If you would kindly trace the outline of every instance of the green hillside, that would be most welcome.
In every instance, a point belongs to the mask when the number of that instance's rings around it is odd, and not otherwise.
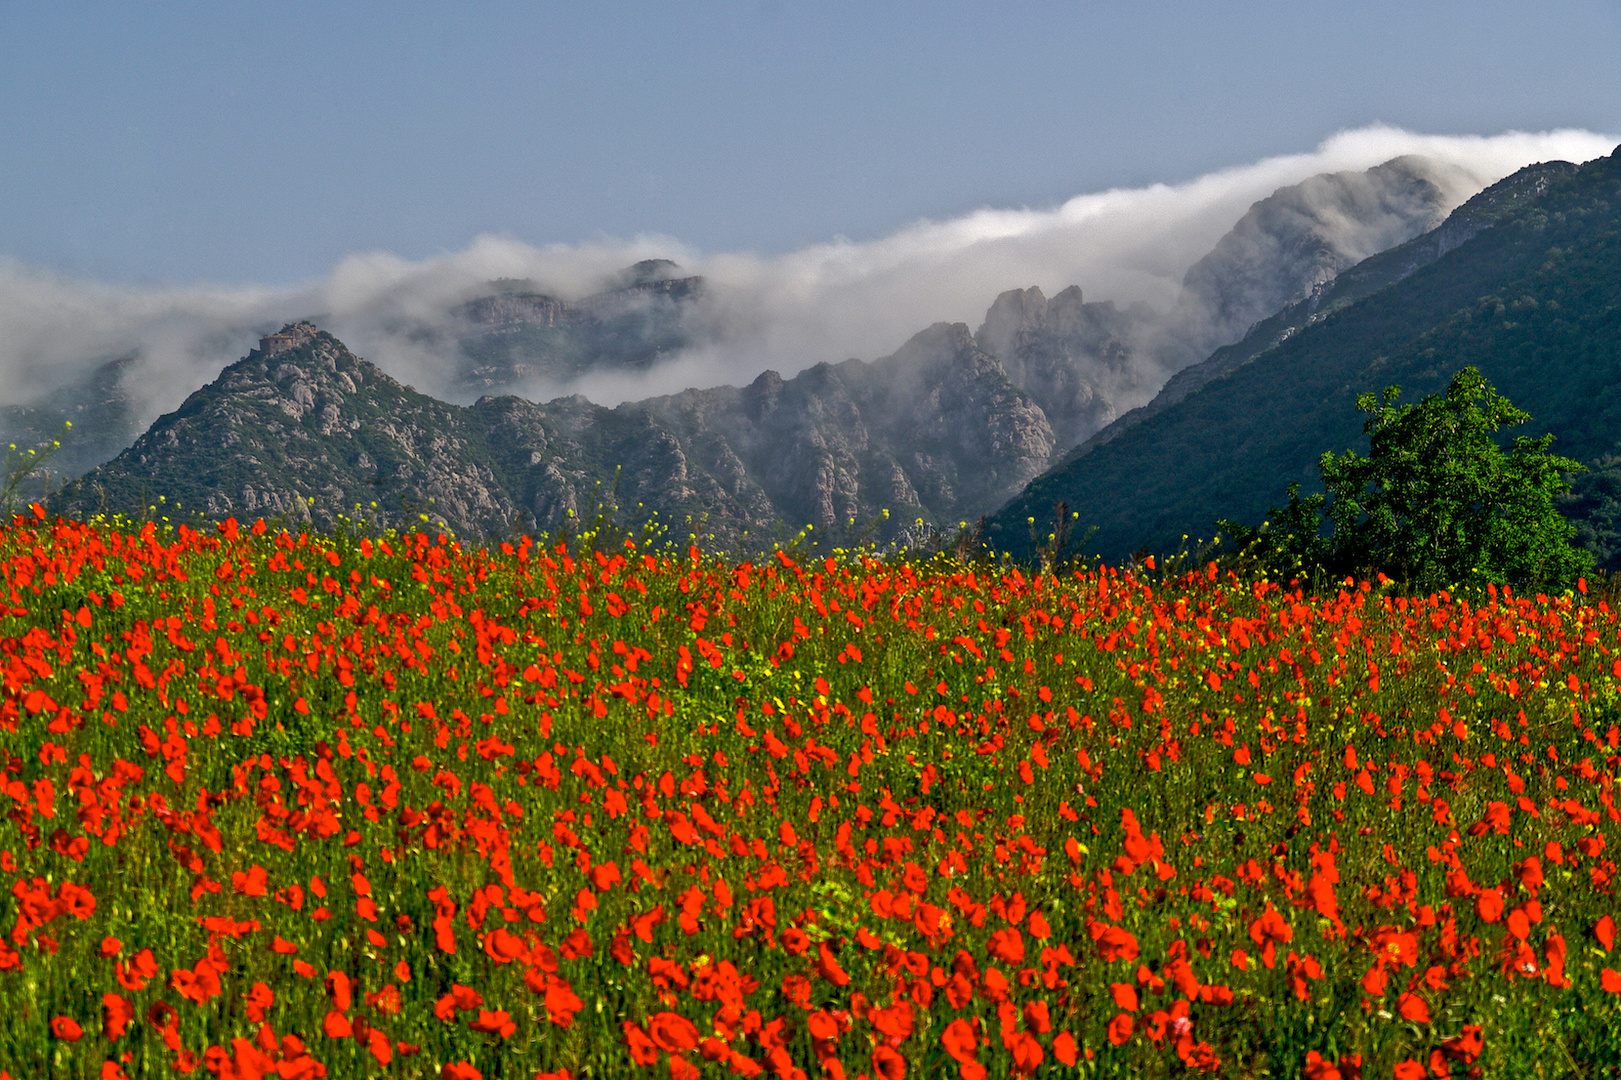
[[[1464,243],[1410,274],[1331,314],[1104,443],[1092,445],[1038,479],[990,521],[990,538],[997,547],[1028,551],[1033,517],[1042,536],[1050,530],[1059,501],[1077,516],[1074,536],[1092,534],[1086,549],[1116,560],[1140,549],[1175,550],[1186,536],[1209,537],[1217,518],[1260,521],[1294,480],[1311,489],[1317,478],[1316,463],[1323,451],[1365,447],[1355,397],[1397,383],[1408,401],[1443,389],[1453,373],[1471,364],[1534,420],[1507,435],[1556,432],[1555,451],[1590,465],[1567,509],[1602,566],[1621,569],[1621,155],[1621,151],[1548,181],[1539,195],[1522,200]]]

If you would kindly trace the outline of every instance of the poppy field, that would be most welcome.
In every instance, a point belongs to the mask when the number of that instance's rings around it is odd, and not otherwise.
[[[1066,571],[782,552],[751,564],[622,538],[464,546],[439,534],[319,537],[229,521],[207,531],[83,525],[34,512],[0,530],[0,1077],[46,1077],[835,1078],[1241,1076],[1332,1078],[1609,1075],[1621,1060],[1621,988],[1615,917],[1621,618],[1596,595],[1402,595],[1383,582],[1351,582],[1319,593],[1204,566]]]

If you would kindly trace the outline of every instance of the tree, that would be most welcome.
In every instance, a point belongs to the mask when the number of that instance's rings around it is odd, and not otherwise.
[[[1555,436],[1519,437],[1505,450],[1491,437],[1501,427],[1522,424],[1531,418],[1496,392],[1474,367],[1458,372],[1444,395],[1431,395],[1416,405],[1397,405],[1399,387],[1358,397],[1357,408],[1367,414],[1368,455],[1325,453],[1319,463],[1325,492],[1302,497],[1296,484],[1290,486],[1288,507],[1271,512],[1277,527],[1267,530],[1222,521],[1219,526],[1272,561],[1282,560],[1335,575],[1380,572],[1423,588],[1466,583],[1505,582],[1544,586],[1566,585],[1593,566],[1590,554],[1571,545],[1574,528],[1559,512],[1557,498],[1569,490],[1568,475],[1582,470],[1581,464],[1548,452]]]

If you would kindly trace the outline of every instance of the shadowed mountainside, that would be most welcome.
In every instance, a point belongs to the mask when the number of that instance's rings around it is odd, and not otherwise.
[[[1590,465],[1566,508],[1583,542],[1607,568],[1621,567],[1621,181],[1621,159],[1614,155],[1576,167],[1560,163],[1530,168],[1465,204],[1442,229],[1342,275],[1343,285],[1322,297],[1315,313],[1293,308],[1271,325],[1256,328],[1251,344],[1214,356],[1206,373],[1191,368],[1185,383],[1202,385],[1083,447],[1039,479],[991,520],[993,542],[1017,552],[1030,549],[1031,517],[1045,534],[1060,501],[1074,514],[1077,535],[1096,529],[1087,548],[1115,561],[1141,548],[1175,551],[1185,535],[1209,537],[1217,517],[1260,522],[1293,480],[1312,490],[1322,452],[1365,447],[1355,396],[1397,383],[1408,401],[1442,390],[1455,372],[1470,364],[1533,418],[1530,429],[1556,433],[1555,451]]]

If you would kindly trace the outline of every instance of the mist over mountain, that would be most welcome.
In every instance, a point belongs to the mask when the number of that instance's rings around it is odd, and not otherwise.
[[[682,275],[678,264],[666,259],[650,259],[626,269],[612,289],[572,302],[544,294],[532,280],[503,280],[492,283],[492,292],[463,304],[451,314],[466,325],[457,342],[463,359],[448,383],[451,398],[497,393],[542,397],[544,388],[566,385],[592,372],[642,373],[692,346],[703,335],[694,313],[705,297],[704,278]]]
[[[997,297],[975,337],[981,347],[1001,362],[1013,383],[1037,401],[1053,430],[1056,450],[1062,453],[1098,432],[1120,415],[1146,403],[1175,374],[1223,346],[1236,342],[1253,326],[1287,306],[1321,293],[1346,267],[1435,228],[1471,186],[1468,175],[1456,167],[1410,154],[1364,171],[1323,174],[1280,189],[1257,201],[1187,274],[1174,304],[1163,310],[1140,303],[1123,310],[1111,301],[1087,303],[1080,288],[1072,285],[1048,299],[1039,288],[1011,290]]]
[[[854,536],[870,523],[884,540],[986,512],[1005,501],[1047,465],[1055,444],[1040,410],[974,342],[965,325],[937,324],[882,361],[821,364],[787,381],[768,370],[747,387],[694,390],[610,409],[575,395],[541,404],[513,396],[486,396],[468,408],[437,400],[404,386],[354,354],[333,336],[304,322],[286,327],[160,420],[121,455],[69,485],[54,503],[70,515],[114,511],[140,516],[276,517],[330,528],[345,517],[398,527],[427,521],[469,536],[550,531],[609,507],[627,524],[658,517],[680,530],[695,530],[731,547],[763,546],[799,525],[812,524],[833,542]]]
[[[1307,327],[1426,266],[1543,193],[1551,181],[1576,172],[1577,166],[1569,162],[1547,162],[1528,166],[1473,197],[1432,230],[1369,258],[1312,288],[1309,294],[1253,325],[1240,341],[1216,349],[1207,359],[1175,372],[1148,404],[1130,410],[1070,451],[1072,459],[1114,438],[1214,380],[1237,369]]]
[[[1039,538],[1051,529],[1056,505],[1062,502],[1089,550],[1116,561],[1139,549],[1175,551],[1186,537],[1210,537],[1217,517],[1260,523],[1296,480],[1309,492],[1318,481],[1316,464],[1322,452],[1366,447],[1356,395],[1400,384],[1405,402],[1442,390],[1457,370],[1472,365],[1533,420],[1515,434],[1555,433],[1554,451],[1587,465],[1566,508],[1581,541],[1607,570],[1621,568],[1621,236],[1621,156],[1621,151],[1579,166],[1558,162],[1528,168],[1472,198],[1432,232],[1362,262],[1319,292],[1257,326],[1245,340],[1174,378],[1151,406],[1120,420],[1031,484],[991,521],[993,543],[1015,550],[1030,550],[1032,518]]]
[[[1610,144],[1584,131],[1453,139],[1372,127],[1335,136],[1311,153],[1275,158],[1177,183],[1083,195],[1048,209],[982,210],[951,220],[919,222],[878,239],[834,241],[784,253],[696,252],[665,236],[539,248],[505,237],[480,237],[463,251],[416,261],[379,253],[352,255],[322,280],[295,287],[116,285],[79,281],[0,259],[0,407],[8,435],[28,437],[108,389],[96,382],[114,370],[126,442],[250,349],[259,336],[295,319],[313,318],[397,380],[440,398],[471,403],[480,393],[509,390],[540,401],[576,392],[608,405],[705,386],[746,384],[767,368],[791,375],[822,362],[890,355],[921,327],[941,321],[973,324],[1002,287],[1035,285],[1049,297],[1078,284],[1091,302],[1113,301],[1121,312],[1176,309],[1189,272],[1258,200],[1323,173],[1359,172],[1404,155],[1422,155],[1436,166],[1429,180],[1454,202],[1532,160],[1592,157]],[[1369,197],[1329,185],[1314,186],[1300,196],[1328,265],[1352,256],[1378,236],[1383,211],[1403,204],[1388,191]],[[1137,328],[1109,334],[1128,349],[1131,369],[1118,378],[1105,364],[1081,377],[1117,411],[1146,400],[1173,369],[1202,356],[1196,343],[1169,358]],[[623,268],[657,258],[679,263],[679,278],[703,279],[699,294],[591,320],[592,300],[626,290]],[[481,302],[501,293],[546,298],[585,318],[548,337],[532,318],[524,330]],[[1257,283],[1217,298],[1213,317],[1229,328],[1243,323],[1245,298],[1289,295]],[[1075,403],[1067,431],[1084,431],[1085,403]],[[82,462],[105,452],[79,446]],[[1259,233],[1284,235],[1264,221]]]
[[[337,338],[304,322],[285,327],[142,435],[131,449],[69,487],[59,504],[73,513],[268,515],[330,527],[346,516],[399,527],[425,519],[463,534],[554,531],[573,519],[610,506],[622,521],[658,517],[734,547],[766,544],[805,523],[834,543],[864,535],[903,543],[994,511],[1066,452],[1155,388],[1149,380],[1181,342],[1164,312],[1091,301],[1074,285],[1048,298],[1036,287],[1003,292],[973,333],[965,323],[936,323],[881,360],[818,364],[788,380],[770,369],[746,385],[683,390],[608,409],[577,395],[537,403],[511,393],[486,394],[468,408],[418,393],[350,352]],[[566,371],[632,370],[655,362],[659,348],[680,348],[702,330],[689,318],[711,289],[669,261],[646,261],[622,271],[605,291],[570,302],[539,292],[531,281],[500,280],[457,309],[465,384],[498,391]],[[1367,173],[1317,178],[1262,199],[1197,267],[1173,317],[1217,294],[1233,298],[1226,310],[1324,292],[1346,251],[1322,236],[1401,236],[1429,225],[1447,197],[1428,162],[1409,159]],[[1308,189],[1329,190],[1338,197],[1306,199]]]
[[[1200,360],[1216,348],[1239,340],[1253,324],[1323,288],[1345,269],[1434,228],[1459,204],[1480,189],[1474,175],[1456,165],[1408,154],[1369,169],[1318,175],[1277,191],[1254,205],[1184,277],[1183,290],[1169,320],[1184,357]]]

